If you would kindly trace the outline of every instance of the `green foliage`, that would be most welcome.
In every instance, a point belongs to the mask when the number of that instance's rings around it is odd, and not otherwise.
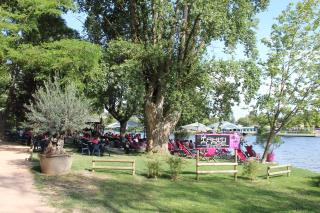
[[[130,119],[130,117],[138,113],[142,108],[144,89],[141,79],[142,76],[141,71],[141,61],[139,57],[143,52],[140,46],[136,44],[119,39],[111,41],[108,45],[108,47],[105,51],[103,57],[103,69],[102,78],[96,78],[95,85],[91,91],[91,97],[93,97],[96,103],[97,108],[104,108],[117,120],[122,124]]]
[[[253,125],[253,123],[251,119],[247,116],[246,117],[242,117],[237,120],[237,123],[244,126],[249,126]]]
[[[236,104],[240,104],[240,93],[244,96],[247,105],[255,95],[260,85],[260,75],[261,71],[253,61],[223,61],[212,61],[206,64],[205,65],[204,69],[209,70],[210,75],[211,79],[210,100],[211,114],[223,120],[227,120],[232,114],[232,107]]]
[[[268,145],[268,152],[271,153],[276,149],[280,147],[284,142],[281,138],[281,136],[277,135],[273,136],[270,140],[270,129],[265,127],[261,127],[258,129],[258,133],[257,135],[255,144],[257,144],[261,146],[262,148],[266,148]]]
[[[149,156],[149,159],[148,159],[146,164],[148,172],[147,176],[150,178],[156,178],[160,176],[161,174],[161,170],[162,170],[161,166],[162,158],[158,155],[160,154],[150,154],[153,156]]]
[[[310,110],[305,110],[302,112],[296,114],[290,121],[286,126],[287,128],[294,127],[302,127],[306,128],[320,127],[320,109],[314,108],[316,109]]]
[[[243,175],[250,178],[252,182],[253,181],[256,179],[259,169],[259,162],[257,160],[253,159],[250,159],[246,161],[243,166]]]
[[[6,68],[0,66],[0,97],[0,108],[3,108],[7,99],[7,95],[9,95],[5,92],[7,89],[8,84],[9,86],[10,80],[10,76]]]
[[[44,80],[48,78],[51,75],[58,71],[62,78],[61,80],[67,82],[71,81],[75,83],[78,88],[83,91],[85,87],[85,82],[90,82],[90,79],[97,77],[98,74],[99,76],[100,68],[98,63],[101,58],[101,51],[99,47],[84,41],[68,39],[63,39],[61,40],[47,43],[43,43],[37,47],[30,44],[21,45],[15,50],[9,52],[10,59],[19,64],[22,70],[27,70],[34,69],[38,70],[35,77],[38,80]],[[23,52],[23,55],[20,53]]]
[[[167,164],[169,165],[169,169],[170,175],[172,180],[177,180],[182,171],[183,167],[184,161],[182,158],[174,156],[169,156],[167,160]]]
[[[166,142],[166,136],[157,137],[165,132],[161,127],[166,126],[169,132],[173,130],[183,112],[187,117],[195,117],[196,113],[186,114],[187,107],[192,106],[192,111],[196,112],[198,100],[192,105],[195,96],[205,97],[207,85],[210,81],[209,73],[201,69],[202,57],[207,47],[215,40],[222,40],[230,50],[239,42],[244,45],[247,55],[252,57],[256,56],[255,45],[255,35],[253,29],[257,23],[254,18],[255,14],[267,7],[269,1],[265,0],[236,1],[204,0],[190,1],[186,0],[180,1],[153,1],[149,0],[137,1],[94,1],[77,0],[81,10],[88,14],[85,24],[89,38],[92,42],[107,46],[112,39],[123,38],[138,45],[142,50],[140,75],[143,82],[145,107],[144,112],[148,137],[154,141],[156,146]],[[248,87],[255,82],[247,80]]]
[[[257,105],[258,112],[264,115],[267,119],[268,125],[270,128],[269,138],[271,143],[273,136],[289,123],[293,116],[304,110],[311,110],[319,100],[320,88],[320,82],[319,61],[318,57],[320,49],[320,27],[318,17],[320,10],[320,1],[308,0],[297,3],[295,7],[291,3],[288,7],[277,19],[278,23],[273,25],[271,34],[269,38],[264,40],[265,44],[269,49],[268,59],[264,65],[263,76],[265,84],[264,86],[265,90],[258,98]],[[269,145],[267,143],[263,158],[265,160]]]
[[[59,71],[62,83],[67,84],[72,81],[80,91],[88,92],[86,89],[94,87],[90,83],[93,78],[99,78],[99,68],[98,63],[101,58],[101,50],[97,47],[87,42],[76,40],[79,36],[75,30],[68,28],[65,22],[61,17],[62,13],[75,7],[72,0],[62,0],[58,1],[52,0],[18,0],[16,1],[2,1],[0,4],[0,26],[1,30],[0,37],[0,72],[1,76],[0,81],[0,104],[6,103],[6,119],[15,125],[24,120],[25,110],[23,105],[27,103],[38,86],[42,86],[44,81]]]
[[[52,134],[62,134],[65,132],[71,132],[77,130],[81,130],[85,126],[85,122],[89,114],[90,105],[88,101],[82,97],[77,95],[77,90],[73,84],[68,85],[63,89],[57,77],[55,77],[53,82],[49,81],[45,82],[43,87],[39,88],[33,96],[34,98],[34,102],[26,106],[28,113],[26,114],[27,120],[27,125],[33,128],[35,132],[43,133],[48,132]]]

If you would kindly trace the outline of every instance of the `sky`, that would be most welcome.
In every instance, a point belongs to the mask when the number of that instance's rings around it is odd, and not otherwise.
[[[258,14],[257,17],[259,20],[258,28],[256,30],[257,42],[257,46],[259,53],[260,58],[265,61],[267,54],[267,48],[261,43],[261,39],[269,36],[271,31],[271,26],[276,23],[275,18],[280,15],[282,11],[286,9],[289,3],[297,3],[299,0],[270,0],[269,7],[263,12]],[[63,16],[66,21],[68,26],[79,31],[80,34],[83,35],[83,25],[85,18],[85,14],[77,14],[69,12]],[[214,42],[212,46],[208,50],[209,54],[213,55],[217,58],[227,59],[233,57],[223,53],[223,44],[218,42]],[[241,117],[243,117],[249,113],[248,105],[247,107],[242,101],[239,106],[234,106],[233,109],[234,116],[236,120]],[[235,51],[234,58],[239,59],[244,58],[241,47]]]

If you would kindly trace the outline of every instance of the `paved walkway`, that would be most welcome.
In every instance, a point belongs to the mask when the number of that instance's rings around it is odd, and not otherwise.
[[[30,170],[30,163],[25,159],[29,157],[28,150],[27,146],[12,145],[3,143],[0,139],[0,213],[47,213],[56,212],[53,208],[49,207],[45,204],[36,188],[35,189],[33,176]]]

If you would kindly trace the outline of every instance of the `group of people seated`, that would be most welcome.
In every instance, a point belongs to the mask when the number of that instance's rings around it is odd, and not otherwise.
[[[6,130],[5,131],[5,135],[7,140],[12,141],[20,142],[27,145],[31,145],[32,139],[32,132],[30,128],[17,128],[16,131]]]
[[[146,138],[141,138],[141,134],[134,134],[132,133],[124,135],[123,137],[119,134],[109,132],[102,134],[97,131],[90,129],[85,129],[75,135],[76,141],[78,141],[79,147],[82,153],[86,152],[89,154],[93,154],[98,153],[102,155],[107,149],[108,147],[117,148],[123,148],[127,154],[132,150],[138,151],[145,150],[146,144]]]

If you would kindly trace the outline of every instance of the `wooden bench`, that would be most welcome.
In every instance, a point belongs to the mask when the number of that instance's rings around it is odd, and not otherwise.
[[[196,179],[199,180],[199,174],[230,174],[230,173],[234,175],[234,179],[236,182],[237,178],[237,174],[238,172],[237,168],[238,164],[237,162],[237,158],[235,155],[235,162],[218,163],[214,162],[210,163],[211,162],[201,163],[199,161],[199,150],[197,151],[196,166]],[[199,170],[199,166],[200,168],[202,166],[233,166],[234,169],[232,170],[210,170],[212,171]]]
[[[96,169],[102,169],[119,170],[130,170],[132,171],[132,175],[135,175],[135,160],[102,160],[98,159],[100,160],[92,160],[92,172],[95,172]],[[98,165],[94,164],[98,162],[115,163],[129,163],[132,165],[130,166],[96,166]]]
[[[290,176],[291,172],[291,165],[289,164],[285,164],[287,165],[270,166],[268,166],[267,171],[267,179],[269,179],[269,177],[276,176],[284,174],[287,174],[288,178]],[[274,169],[282,169],[280,168],[285,168],[285,170],[277,171],[271,171]]]

